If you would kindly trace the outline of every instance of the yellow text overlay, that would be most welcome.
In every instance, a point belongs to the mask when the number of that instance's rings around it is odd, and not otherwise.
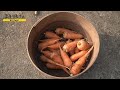
[[[3,22],[26,22],[26,19],[20,18],[13,19],[5,18],[4,17]]]

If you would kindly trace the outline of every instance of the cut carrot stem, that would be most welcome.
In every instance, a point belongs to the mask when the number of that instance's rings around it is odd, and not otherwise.
[[[60,53],[65,66],[70,67],[71,67],[72,63],[72,62],[66,52],[61,49],[61,47],[59,47],[60,49]]]
[[[70,58],[72,61],[75,61],[80,58],[87,53],[87,49],[86,51],[81,51],[77,53],[72,55]]]
[[[61,38],[56,34],[52,32],[48,31],[44,33],[46,38],[59,38],[57,39]]]
[[[79,41],[78,40],[77,47],[79,50],[86,50],[90,48],[90,46],[88,42],[83,39]]]
[[[66,52],[68,52],[75,49],[77,45],[77,41],[73,41],[69,43],[68,43],[63,46],[63,50]]]
[[[92,46],[85,55],[80,58],[75,62],[71,68],[70,73],[74,75],[75,75],[79,73],[80,73],[81,70],[83,65],[84,65],[87,59],[87,58],[92,50],[93,48],[93,46]]]
[[[69,39],[79,39],[83,38],[83,35],[75,33],[71,32],[73,33],[65,32],[63,35],[64,38]]]

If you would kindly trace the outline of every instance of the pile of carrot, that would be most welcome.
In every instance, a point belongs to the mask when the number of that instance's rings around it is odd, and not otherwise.
[[[53,32],[54,31],[46,31],[44,34],[45,38],[40,40],[39,39],[38,49],[40,52],[41,53],[40,60],[45,63],[45,66],[49,69],[61,69],[65,71],[66,73],[70,75],[70,76],[79,74],[84,68],[85,70],[84,66],[87,61],[87,59],[90,54],[90,53],[93,49],[93,45],[89,44],[82,34],[76,32],[65,28],[55,28],[57,29]]]

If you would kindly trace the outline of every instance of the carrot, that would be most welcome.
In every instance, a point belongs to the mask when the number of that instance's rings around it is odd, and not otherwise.
[[[41,61],[45,62],[59,66],[63,68],[69,68],[65,66],[55,62],[55,61],[52,60],[43,55],[41,55],[40,58]]]
[[[70,75],[70,72],[65,68],[61,68],[61,67],[50,63],[46,63],[46,67],[50,69],[63,69],[66,73]]]
[[[48,58],[51,58],[52,52],[47,50],[45,51],[41,51],[44,55],[45,56]]]
[[[59,54],[55,53],[56,52],[46,51],[42,51],[42,52],[46,57],[51,59],[56,62],[63,65],[63,62]]]
[[[79,39],[83,38],[83,35],[71,32],[65,32],[63,35],[64,38],[67,39]]]
[[[75,39],[75,41],[78,41],[82,39],[80,39]]]
[[[51,57],[53,59],[53,61],[57,62],[58,63],[64,65],[63,60],[61,59],[60,55],[58,55],[58,54],[54,53],[51,55]],[[66,66],[66,68],[62,68],[65,72],[70,75],[70,72],[69,73],[67,69],[69,69],[70,70],[70,68]],[[68,68],[66,69],[66,68]]]
[[[68,54],[73,55],[74,54],[74,50],[72,50],[68,52],[70,53]],[[71,42],[73,41],[69,39],[66,41],[66,45],[67,44]]]
[[[86,50],[90,48],[90,46],[88,42],[83,39],[79,41],[78,40],[77,47],[79,50]]]
[[[72,55],[70,58],[72,61],[76,61],[79,57],[80,58],[87,53],[87,49],[86,51],[81,51],[77,53]]]
[[[74,51],[76,50],[72,50],[69,52],[70,56],[74,54],[75,52]]]
[[[61,47],[59,47],[60,49],[60,53],[65,66],[70,67],[71,67],[72,63],[72,62],[66,52],[61,49]]]
[[[58,49],[54,49],[48,48],[48,50],[52,52],[56,52],[57,50]]]
[[[48,48],[55,49],[59,49],[59,45],[62,46],[66,43],[64,42],[58,42],[52,45],[48,46]]]
[[[70,39],[69,38],[66,42],[67,45],[69,43],[73,41]]]
[[[69,43],[68,43],[63,46],[63,50],[66,52],[68,52],[75,49],[77,45],[77,41],[73,41]]]
[[[51,59],[54,59],[52,60],[60,64],[64,65],[63,61],[62,60],[62,59],[59,54],[53,52],[51,55]]]
[[[46,63],[46,67],[50,69],[63,69],[61,67],[50,63]]]
[[[44,33],[46,38],[56,38],[60,39],[60,37],[54,33],[49,31],[48,31]]]
[[[58,49],[53,49],[49,48],[48,50],[52,52],[56,53],[60,55],[60,50]]]
[[[57,63],[62,65],[64,65],[63,61],[62,61],[62,59],[61,59],[60,55],[57,54],[53,52],[50,56],[51,59]],[[67,69],[69,69],[70,70],[69,67],[62,68],[66,73],[70,75],[70,73],[68,71]],[[68,68],[66,69],[66,68]]]
[[[75,53],[81,52],[80,51],[76,46],[75,51]]]
[[[67,39],[76,39],[83,38],[83,35],[77,33],[77,32],[69,30],[69,29],[62,28],[58,28],[54,31],[58,34],[63,34],[63,37]]]
[[[49,42],[57,39],[55,38],[50,38],[52,39],[48,39],[38,40],[38,41],[43,43],[44,42]]]
[[[72,32],[77,33],[74,31],[72,31],[68,29],[62,28],[58,28],[54,31],[58,34],[62,34],[66,32],[70,33],[74,33]]]
[[[46,51],[42,51],[43,54],[47,57],[58,63],[63,65],[63,62],[59,54],[55,53],[56,52]]]
[[[93,48],[93,46],[92,46],[85,55],[80,58],[75,62],[71,68],[70,73],[74,75],[75,75],[79,73],[80,73],[81,70],[83,65],[84,65],[87,59],[87,58],[92,50]]]
[[[45,42],[39,43],[38,48],[40,51],[44,49],[48,46],[53,44],[59,41],[61,39],[54,39],[56,40],[52,40],[48,42]]]

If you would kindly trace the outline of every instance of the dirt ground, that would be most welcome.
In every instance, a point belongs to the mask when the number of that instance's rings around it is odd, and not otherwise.
[[[32,64],[28,56],[27,51],[26,45],[28,34],[33,24],[39,19],[48,14],[53,13],[58,11],[39,11],[39,13],[36,17],[34,14],[34,11],[0,11],[0,79],[50,79],[50,77],[47,77],[41,74]],[[101,43],[99,56],[98,57],[94,65],[86,72],[77,78],[75,79],[120,79],[120,12],[118,11],[73,11],[75,12],[82,15],[90,21],[95,27],[100,37],[100,43]],[[5,16],[5,14],[12,14],[10,15],[18,14],[23,14],[27,21],[25,22],[3,22],[2,20]]]

